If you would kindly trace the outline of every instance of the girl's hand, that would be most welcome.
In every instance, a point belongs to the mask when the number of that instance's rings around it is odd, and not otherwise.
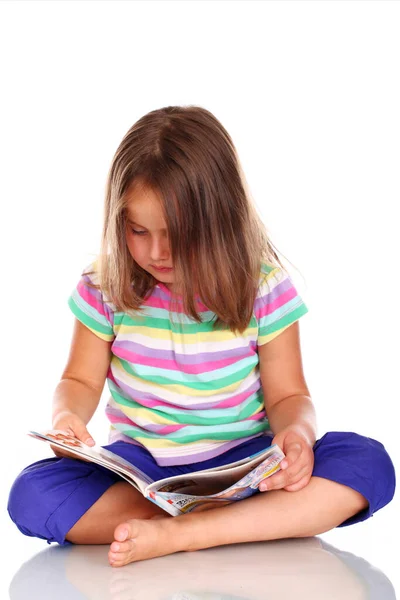
[[[63,411],[56,415],[52,422],[53,429],[65,431],[66,433],[75,437],[87,445],[92,446],[96,444],[86,428],[85,424],[81,418],[75,414],[69,411]],[[62,448],[50,444],[50,446],[57,457],[64,457],[85,460],[85,459],[73,454]]]
[[[259,484],[259,491],[283,489],[287,491],[298,491],[307,485],[311,477],[314,465],[314,453],[309,441],[301,432],[297,427],[289,426],[277,434],[273,439],[271,444],[278,444],[285,454],[285,459],[280,463],[281,470]]]

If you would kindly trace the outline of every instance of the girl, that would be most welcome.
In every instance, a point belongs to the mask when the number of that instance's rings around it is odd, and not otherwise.
[[[150,112],[132,126],[117,149],[108,175],[101,253],[83,274],[68,303],[76,318],[69,359],[53,397],[52,427],[70,432],[89,445],[94,445],[86,426],[97,408],[106,378],[111,395],[105,411],[111,425],[107,448],[139,467],[155,480],[233,462],[277,443],[286,455],[279,472],[260,484],[259,493],[242,501],[172,518],[117,475],[95,464],[82,461],[54,448],[55,457],[36,462],[23,470],[11,488],[8,506],[10,516],[22,533],[62,544],[110,544],[109,563],[116,567],[151,557],[233,543],[310,536],[367,519],[393,499],[396,478],[392,462],[381,442],[350,432],[329,432],[317,441],[315,410],[302,370],[298,319],[308,311],[278,257],[251,200],[237,154],[229,134],[210,112],[198,106],[173,106]]]

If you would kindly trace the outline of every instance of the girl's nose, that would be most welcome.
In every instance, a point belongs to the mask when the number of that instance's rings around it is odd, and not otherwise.
[[[169,243],[167,239],[158,239],[154,238],[152,243],[151,250],[151,259],[155,262],[158,260],[169,257]]]

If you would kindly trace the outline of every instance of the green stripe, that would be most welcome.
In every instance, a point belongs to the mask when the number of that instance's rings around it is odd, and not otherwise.
[[[187,414],[182,412],[175,414],[166,413],[162,410],[158,410],[154,408],[147,408],[132,400],[128,400],[122,396],[114,389],[110,388],[111,394],[115,402],[120,406],[126,406],[130,408],[136,408],[147,412],[152,415],[157,414],[162,417],[170,419],[171,423],[159,424],[166,426],[176,424],[188,424],[207,426],[211,423],[213,425],[227,424],[232,423],[232,416],[237,421],[242,421],[253,415],[263,405],[263,401],[262,397],[253,399],[247,406],[244,406],[238,416],[234,415],[228,415],[225,417],[214,417],[211,413],[210,418],[193,414]],[[212,413],[212,408],[210,412]]]
[[[229,441],[251,436],[269,429],[269,423],[264,421],[262,423],[258,423],[254,428],[243,431],[217,432],[212,432],[212,433],[205,431],[204,434],[198,432],[195,434],[189,434],[185,433],[180,437],[176,437],[179,432],[175,432],[172,434],[161,434],[145,432],[141,429],[133,427],[128,428],[115,422],[112,426],[133,439],[163,439],[171,441],[178,444],[184,444],[194,442],[201,442],[202,440]]]
[[[204,382],[190,382],[175,380],[166,377],[158,376],[152,376],[148,373],[146,376],[140,375],[131,367],[130,363],[118,357],[125,371],[131,375],[140,378],[144,381],[153,383],[159,385],[165,385],[169,386],[174,385],[181,385],[190,389],[201,390],[211,390],[216,391],[237,382],[245,379],[255,367],[254,362],[249,366],[225,377]]]
[[[129,327],[145,327],[151,329],[157,329],[171,331],[178,334],[194,334],[204,332],[209,332],[214,330],[214,321],[198,323],[179,323],[171,321],[167,318],[163,318],[154,316],[148,317],[142,315],[135,317],[135,319],[126,314],[119,313],[114,315],[114,328],[123,325]],[[228,326],[222,326],[220,330],[229,330]]]
[[[259,327],[258,337],[264,337],[279,330],[295,321],[303,315],[307,313],[308,309],[304,303],[303,303],[293,311],[284,316],[274,323],[263,327]]]
[[[112,328],[102,325],[92,318],[90,317],[84,312],[80,309],[71,296],[68,301],[68,304],[75,316],[84,324],[91,329],[107,335],[112,337]]]

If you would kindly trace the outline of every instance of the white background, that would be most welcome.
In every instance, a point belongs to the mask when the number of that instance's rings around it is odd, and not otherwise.
[[[9,487],[23,466],[50,455],[47,447],[25,436],[27,429],[50,427],[51,397],[67,359],[73,319],[66,302],[83,269],[99,250],[105,180],[113,154],[129,127],[145,113],[162,106],[195,104],[207,108],[221,121],[235,142],[253,197],[276,246],[299,270],[286,263],[310,312],[300,319],[304,372],[317,409],[320,438],[328,430],[354,431],[381,441],[398,467],[399,341],[399,276],[400,46],[400,2],[329,1],[115,2],[0,2],[0,46],[2,91],[0,95],[2,375],[3,420],[2,427],[2,529],[6,535],[9,566],[1,584],[5,586],[23,560],[47,546],[45,542],[22,536],[9,520],[5,509]],[[326,535],[327,541],[365,558],[388,576],[396,588],[400,582],[395,555],[399,505],[396,499],[367,522]],[[107,392],[89,428],[97,443],[106,443],[108,426],[103,413]]]

